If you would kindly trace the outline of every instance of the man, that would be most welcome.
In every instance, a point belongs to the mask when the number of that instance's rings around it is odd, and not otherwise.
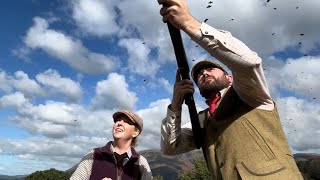
[[[110,141],[103,147],[95,148],[82,159],[76,170],[70,178],[72,180],[99,180],[103,179],[106,180],[113,179],[125,180],[138,179],[147,180],[152,179],[151,171],[148,162],[143,156],[138,154],[133,147],[137,145],[137,138],[140,134],[143,128],[143,120],[136,114],[127,110],[119,110],[113,114],[114,123],[113,130],[113,135],[114,141]]]
[[[160,10],[164,22],[168,22],[187,33],[190,37],[231,70],[233,76],[229,75],[221,65],[209,60],[201,61],[193,67],[191,74],[199,89],[201,94],[207,101],[209,108],[198,113],[200,124],[202,128],[202,148],[212,179],[279,179],[302,179],[283,131],[276,107],[269,93],[263,71],[260,57],[228,32],[216,29],[198,21],[192,17],[184,0],[158,0],[159,4],[165,5]],[[174,155],[196,149],[190,123],[181,126],[181,108],[186,94],[194,92],[192,80],[181,80],[178,70],[171,105],[168,106],[167,117],[163,120],[161,128],[161,149],[165,155]]]

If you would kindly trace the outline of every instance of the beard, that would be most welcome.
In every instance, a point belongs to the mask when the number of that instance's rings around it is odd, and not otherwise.
[[[198,87],[200,91],[200,93],[204,98],[209,99],[210,99],[212,95],[214,95],[223,89],[228,87],[230,84],[230,83],[225,76],[226,75],[223,75],[216,78],[217,77],[209,77],[213,79],[206,80],[202,82],[198,82]]]

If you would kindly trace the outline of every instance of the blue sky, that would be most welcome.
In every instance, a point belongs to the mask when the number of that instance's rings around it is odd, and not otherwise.
[[[166,108],[170,102],[175,75],[176,64],[166,24],[162,23],[157,2],[148,0],[137,0],[133,3],[127,0],[112,1],[92,0],[67,0],[45,1],[35,0],[27,1],[7,0],[2,2],[0,9],[1,32],[0,37],[0,174],[13,175],[29,174],[37,170],[53,168],[65,170],[79,162],[83,155],[95,147],[102,146],[112,139],[111,130],[113,123],[111,116],[117,109],[124,108],[136,111],[144,120],[144,130],[139,138],[140,144],[137,149],[141,150],[159,148],[160,136],[160,124],[166,113]],[[313,152],[320,153],[320,86],[318,82],[320,62],[319,50],[320,40],[319,32],[320,26],[318,19],[320,2],[316,0],[303,1],[299,0],[266,1],[248,0],[220,0],[214,1],[211,8],[206,8],[209,1],[196,1],[188,0],[188,5],[195,18],[201,21],[208,19],[207,23],[219,29],[227,30],[244,42],[262,57],[266,76],[271,94],[277,104],[283,126],[293,152]],[[182,33],[190,68],[198,61],[211,56]],[[195,97],[198,111],[207,107],[197,90]],[[188,121],[187,112],[184,108],[184,122]]]

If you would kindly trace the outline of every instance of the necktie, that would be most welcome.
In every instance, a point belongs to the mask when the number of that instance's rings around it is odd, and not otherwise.
[[[219,101],[221,97],[220,98],[220,94],[221,93],[217,94],[217,96],[210,100],[209,103],[209,111],[210,115],[212,115],[216,108],[216,105],[218,101]]]

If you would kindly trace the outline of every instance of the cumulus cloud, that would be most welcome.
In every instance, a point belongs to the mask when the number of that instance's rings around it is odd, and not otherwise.
[[[14,76],[12,76],[8,75],[5,71],[0,70],[0,80],[1,86],[0,84],[0,89],[8,93],[14,90],[20,91],[24,93],[26,96],[41,95],[43,94],[43,92],[40,85],[34,80],[30,79],[28,75],[22,71],[18,71],[14,73]]]
[[[290,92],[310,100],[315,99],[319,99],[320,93],[318,90],[320,87],[319,83],[315,83],[320,75],[320,73],[318,70],[320,67],[319,63],[320,59],[319,57],[308,56],[310,57],[303,57],[295,59],[290,58],[286,60],[276,59],[273,56],[266,65],[266,72],[267,80],[271,89],[273,94],[277,97],[279,97],[281,92],[279,91],[284,90]]]
[[[60,76],[60,75],[57,71],[50,69],[46,71],[37,75],[36,78],[38,82],[42,84],[50,91],[55,91],[52,93],[57,93],[61,94],[66,95],[68,100],[75,102],[79,101],[82,96],[82,91],[79,83],[75,82],[72,80],[68,78],[64,78]]]
[[[117,64],[116,62],[117,58],[89,51],[86,47],[84,47],[81,41],[66,35],[61,32],[50,29],[48,23],[45,19],[38,17],[34,17],[34,24],[28,31],[24,40],[25,45],[29,48],[34,49],[40,49],[44,51],[50,55],[66,63],[73,68],[82,72],[91,74],[102,73],[106,73],[111,71],[115,68]]]
[[[94,147],[103,146],[107,139],[102,137],[90,137],[76,136],[69,139],[59,139],[37,138],[30,138],[19,140],[12,140],[0,139],[0,145],[2,149],[1,155],[12,155],[16,157],[15,162],[7,161],[1,164],[4,169],[15,169],[15,173],[20,174],[29,174],[36,171],[49,169],[47,167],[54,167],[57,169],[64,171],[70,168],[80,161],[81,157],[87,153]]]
[[[320,97],[320,93],[319,91],[320,87],[320,83],[314,83],[318,81],[318,77],[320,77],[320,73],[319,69],[320,67],[319,60],[320,62],[320,57],[305,57],[294,60],[295,59],[289,59],[287,63],[279,72],[281,72],[281,80],[283,81],[279,82],[284,86],[281,87],[293,91],[297,94],[304,97],[309,98]]]
[[[26,74],[22,71],[17,71],[15,74],[15,78],[12,82],[14,87],[18,90],[23,92],[28,95],[31,94],[41,95],[43,93],[41,87],[36,81],[29,79],[28,75]]]
[[[288,97],[277,100],[277,103],[280,115],[281,115],[282,124],[288,138],[289,142],[291,146],[295,151],[299,151],[303,152],[310,151],[317,149],[320,150],[320,134],[316,132],[320,129],[320,104],[318,101],[314,102],[310,102],[306,100],[295,98],[297,97]]]
[[[21,92],[15,92],[17,93],[9,94],[5,95],[0,98],[0,107],[3,108],[10,108],[17,109],[25,107],[29,107],[31,105],[28,99],[27,100]]]
[[[158,80],[161,87],[162,86],[168,93],[172,94],[173,90],[173,85],[171,85],[169,81],[167,79],[161,78]]]
[[[129,55],[128,62],[128,67],[131,72],[141,75],[146,76],[152,76],[152,77],[156,74],[159,67],[159,63],[158,65],[157,62],[151,60],[153,59],[149,56],[150,52],[150,49],[145,47],[142,41],[138,39],[134,39],[130,38],[132,39],[122,39],[118,42],[119,46],[124,47],[127,49]]]
[[[126,82],[124,76],[116,73],[110,73],[107,78],[106,80],[100,81],[97,83],[96,90],[96,95],[93,99],[91,103],[93,109],[104,109],[104,108],[108,109],[117,108],[134,109],[134,106],[137,101],[136,93],[129,90],[129,86]]]
[[[113,35],[119,31],[119,27],[116,22],[117,18],[117,15],[115,7],[115,1],[91,0],[71,0],[72,10],[72,16],[78,26],[81,28],[82,32],[87,33],[98,36],[102,36]]]
[[[0,71],[0,83],[1,81],[0,89],[4,91],[5,93],[16,92],[23,94],[26,98],[31,99],[38,97],[49,97],[53,95],[63,95],[63,99],[66,97],[67,100],[71,102],[75,102],[79,101],[82,96],[82,91],[79,83],[72,80],[68,78],[63,77],[55,70],[50,69],[36,75],[36,79],[30,79],[28,74],[22,71],[15,72],[13,76],[9,75],[4,71]]]
[[[6,72],[0,69],[0,90],[4,91],[5,92],[9,92],[13,89],[12,88],[10,81]]]

